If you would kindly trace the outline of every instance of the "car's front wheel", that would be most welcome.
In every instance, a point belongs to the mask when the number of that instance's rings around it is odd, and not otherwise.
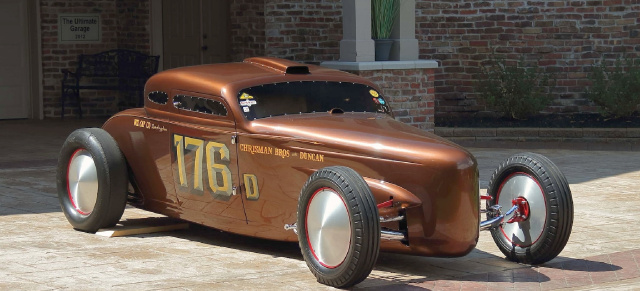
[[[555,164],[542,155],[531,153],[515,154],[503,162],[495,171],[492,176],[487,190],[491,198],[487,203],[487,209],[498,203],[504,211],[518,204],[518,210],[499,227],[491,229],[491,234],[498,247],[509,260],[522,263],[539,264],[546,262],[554,258],[562,251],[568,240],[571,232],[573,219],[573,204],[571,192],[567,180]],[[493,218],[491,213],[488,218]]]
[[[370,274],[377,259],[379,251],[380,233],[380,226],[377,206],[369,188],[363,178],[350,168],[337,166],[321,169],[311,175],[302,190],[298,204],[297,231],[301,250],[308,267],[320,283],[340,288],[350,287],[362,281]]]
[[[96,232],[99,228],[115,226],[122,216],[126,205],[127,193],[127,168],[125,160],[115,140],[104,130],[97,128],[77,129],[70,134],[63,145],[59,156],[57,178],[58,197],[63,211],[69,222],[76,229],[88,232]]]

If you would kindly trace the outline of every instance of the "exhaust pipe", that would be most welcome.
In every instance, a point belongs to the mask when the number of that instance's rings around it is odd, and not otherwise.
[[[406,217],[403,215],[399,215],[401,216],[391,217],[386,218],[381,216],[380,215],[380,219],[379,217],[381,223],[387,222],[391,222],[400,221],[404,219]]]
[[[397,215],[399,211],[398,204],[396,208],[392,208],[393,206],[393,197],[391,197],[390,200],[384,202],[377,205],[378,211],[385,210],[389,210],[384,212],[387,214],[390,212],[394,213],[398,216],[383,217],[385,216],[379,216],[379,223],[391,222],[395,222],[405,220],[405,215]],[[404,232],[393,230],[382,229],[380,235],[380,239],[396,241],[402,241],[406,244],[406,237]]]
[[[403,232],[387,230],[381,230],[381,239],[389,240],[400,241],[405,240],[405,235]]]
[[[381,239],[399,241],[405,240],[405,235],[403,232],[397,231],[385,230],[381,230]],[[284,229],[287,230],[293,230],[297,235],[297,227],[296,223],[292,224],[285,224]]]

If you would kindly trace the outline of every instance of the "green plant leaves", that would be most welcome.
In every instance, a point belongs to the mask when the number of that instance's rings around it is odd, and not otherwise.
[[[393,28],[400,4],[398,0],[372,0],[371,2],[372,10],[371,14],[372,20],[372,39],[389,39]]]
[[[592,67],[592,72],[588,75],[591,85],[587,91],[587,98],[601,107],[601,114],[613,117],[629,117],[635,112],[640,104],[640,59],[623,59],[625,60],[617,59],[612,67],[607,67],[604,61],[599,64]]]
[[[476,87],[482,98],[490,105],[514,119],[526,119],[536,114],[549,105],[553,98],[550,93],[555,86],[555,80],[549,74],[544,72],[535,64],[532,66],[527,66],[523,58],[519,61],[515,62],[513,61],[509,62],[502,58],[497,58],[493,55],[488,66],[481,67],[481,75]]]

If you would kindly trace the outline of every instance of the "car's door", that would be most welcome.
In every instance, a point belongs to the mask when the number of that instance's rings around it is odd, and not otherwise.
[[[296,240],[295,232],[287,231],[282,227],[286,224],[296,223],[298,198],[303,185],[310,173],[309,168],[299,156],[300,144],[286,139],[261,135],[239,132],[238,139],[238,155],[243,196],[245,200],[245,210],[249,226],[252,230],[252,235],[264,238],[279,240]]]
[[[194,222],[201,223],[225,230],[237,225],[238,221],[246,222],[246,218],[241,195],[236,195],[238,184],[238,167],[236,147],[234,140],[236,132],[235,122],[231,111],[223,99],[218,97],[194,92],[174,91],[172,95],[172,102],[181,114],[176,119],[171,128],[171,146],[172,168],[177,200],[179,205],[180,217]]]

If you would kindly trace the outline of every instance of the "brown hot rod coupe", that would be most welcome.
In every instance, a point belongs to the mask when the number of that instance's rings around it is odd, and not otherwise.
[[[465,256],[476,246],[480,230],[488,229],[508,260],[536,265],[551,260],[562,251],[570,235],[573,218],[573,203],[567,180],[555,165],[544,156],[528,153],[515,155],[504,161],[493,174],[486,195],[480,195],[476,160],[468,151],[444,139],[395,120],[382,92],[370,81],[344,72],[273,58],[248,58],[244,62],[176,68],[156,74],[146,82],[144,107],[123,111],[110,118],[101,128],[81,129],[72,132],[62,147],[58,164],[57,187],[61,206],[71,225],[78,230],[92,232],[118,224],[127,203],[140,208],[238,234],[282,241],[298,241],[304,260],[319,282],[336,287],[348,287],[363,281],[372,270],[380,250],[425,256]],[[486,210],[480,210],[480,200],[486,200]],[[480,222],[480,212],[486,212],[487,220]]]

